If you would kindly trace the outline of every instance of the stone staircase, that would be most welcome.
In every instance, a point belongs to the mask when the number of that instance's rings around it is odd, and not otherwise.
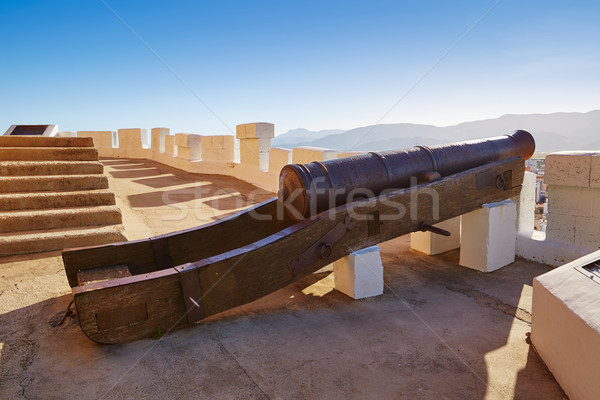
[[[25,137],[0,136],[0,256],[16,255],[115,242],[124,240],[121,213],[115,205],[114,194],[108,190],[108,180],[103,174],[103,166],[98,160],[98,153],[91,138]]]

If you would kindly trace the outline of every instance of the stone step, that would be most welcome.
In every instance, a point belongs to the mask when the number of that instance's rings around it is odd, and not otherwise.
[[[103,165],[98,161],[9,161],[0,161],[0,176],[22,176],[45,175],[80,175],[103,174]]]
[[[121,211],[115,206],[99,206],[97,207],[84,207],[42,210],[10,211],[0,212],[0,233],[17,232],[23,231],[52,229],[89,226],[122,224]]]
[[[28,148],[18,147],[0,147],[0,161],[98,161],[98,150],[92,147],[32,147]]]
[[[61,192],[46,192],[16,193],[0,194],[0,211],[8,211],[65,208],[115,205],[115,198],[112,192],[105,190],[89,190],[85,191]]]
[[[0,147],[93,147],[93,141],[91,138],[77,137],[38,137],[16,136],[0,136]]]
[[[125,241],[126,239],[123,234],[123,227],[120,225],[109,225],[107,226],[101,226],[46,230],[26,231],[15,233],[0,233],[0,257],[49,251],[61,250],[65,248],[69,248],[89,246]]]
[[[26,176],[8,177],[0,176],[0,193],[35,192],[50,191],[48,192],[108,189],[108,181],[106,176],[97,174],[95,175],[65,175],[43,176]]]

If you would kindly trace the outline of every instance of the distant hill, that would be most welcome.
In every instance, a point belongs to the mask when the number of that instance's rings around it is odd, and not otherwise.
[[[600,109],[584,113],[562,113],[515,115],[509,114],[493,119],[468,122],[446,127],[406,123],[386,124],[356,128],[348,131],[311,131],[297,129],[276,137],[273,141],[273,146],[281,147],[314,146],[334,149],[342,151],[357,150],[377,151],[404,148],[416,145],[430,145],[506,134],[518,129],[523,129],[532,133],[536,140],[537,151],[580,150],[596,150],[600,148]]]
[[[311,141],[328,135],[332,135],[342,133],[346,131],[338,129],[333,129],[316,131],[312,131],[302,128],[297,128],[289,131],[283,134],[279,135],[272,139],[272,147],[297,147],[296,143]]]

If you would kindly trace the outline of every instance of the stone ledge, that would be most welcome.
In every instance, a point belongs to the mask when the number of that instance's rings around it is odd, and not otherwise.
[[[564,151],[547,154],[545,161],[546,165],[545,170],[545,182],[549,185],[562,185],[567,186],[590,187],[591,183],[592,167],[592,158],[594,158],[595,175],[594,184],[600,186],[600,167],[599,162],[596,158],[600,156],[600,152],[578,151]]]
[[[568,396],[572,399],[600,399],[600,382],[597,378],[598,361],[600,357],[600,315],[597,311],[600,307],[600,285],[575,269],[576,266],[582,266],[600,260],[600,251],[597,251],[540,276],[534,279],[533,286],[532,331],[532,341],[537,351]]]

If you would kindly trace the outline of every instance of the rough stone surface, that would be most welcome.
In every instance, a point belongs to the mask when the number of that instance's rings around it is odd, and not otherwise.
[[[516,246],[516,226],[517,220],[516,205],[511,199],[500,202],[485,204],[482,208],[463,215],[461,222],[461,240],[460,265],[484,272],[490,272],[514,262]]]
[[[458,266],[458,250],[430,258],[410,250],[407,236],[381,244],[385,287],[383,296],[356,301],[334,290],[332,273],[311,275],[264,298],[213,317],[192,327],[167,333],[159,341],[149,340],[105,347],[92,342],[80,331],[75,318],[67,318],[65,325],[57,325],[71,298],[59,253],[0,259],[0,398],[89,399],[155,398],[282,399],[444,398],[453,399],[563,399],[564,394],[531,346],[526,342],[531,312],[531,286],[533,277],[549,271],[547,266],[520,260],[488,275]],[[231,178],[183,173],[156,163],[137,160],[103,160],[131,240],[194,226],[236,210],[240,198],[244,206],[252,203],[247,194],[257,188]],[[198,201],[195,196],[203,188],[210,190],[209,196]],[[195,207],[188,212],[193,217],[181,218],[182,206]],[[165,192],[174,203],[167,206],[162,201]]]
[[[591,160],[593,155],[598,155],[599,153],[579,151],[565,151],[548,154],[545,159],[545,174],[544,179],[546,184],[551,185],[560,185],[586,187],[590,187]]]
[[[236,138],[241,139],[264,138],[274,138],[274,124],[270,123],[262,122],[258,122],[254,123],[241,124],[236,126]]]
[[[383,282],[383,266],[381,261],[380,248],[377,246],[370,246],[370,247],[354,252],[333,262],[334,285],[336,289],[354,299],[361,299],[381,295],[384,287]]]
[[[597,378],[598,361],[600,357],[600,316],[597,311],[600,306],[600,285],[575,269],[576,266],[583,266],[600,259],[600,251],[597,251],[547,273],[534,279],[533,302],[532,341],[554,375],[572,400],[600,398],[600,382]]]
[[[293,149],[292,158],[293,163],[303,164],[308,163],[315,161],[323,161],[337,158],[337,151],[318,147],[306,146],[301,146]]]
[[[600,154],[597,154],[591,157],[591,165],[590,182],[590,186],[594,188],[600,188]]]
[[[153,151],[160,153],[165,153],[165,137],[170,134],[170,129],[162,127],[151,128],[151,147]]]
[[[589,217],[593,215],[594,207],[594,200],[599,199],[600,190],[580,187],[553,185],[550,190],[550,199],[548,203],[549,211],[551,213],[574,216],[582,216]]]
[[[269,154],[269,171],[275,172],[279,173],[284,166],[292,163],[292,150],[283,148],[271,148]]]
[[[77,137],[88,137],[93,138],[94,146],[100,148],[111,148],[116,147],[116,137],[115,132],[111,131],[77,131]]]

